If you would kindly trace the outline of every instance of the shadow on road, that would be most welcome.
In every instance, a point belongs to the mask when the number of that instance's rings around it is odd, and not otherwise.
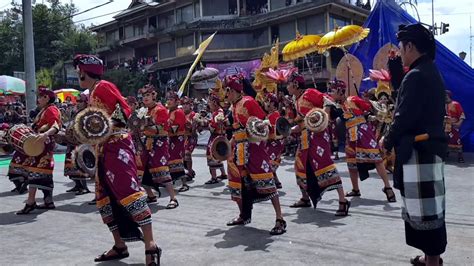
[[[297,218],[291,221],[298,224],[313,224],[319,227],[329,227],[344,226],[344,223],[337,222],[337,221],[346,217],[339,217],[334,215],[336,209],[332,212],[324,212],[310,208],[301,208],[296,211]]]
[[[361,206],[376,206],[381,205],[385,206],[383,207],[385,211],[399,210],[402,208],[398,207],[394,207],[390,205],[390,203],[385,200],[378,200],[363,198],[357,197],[355,197],[351,199],[351,208]],[[325,201],[325,203],[330,203],[336,200],[331,200],[329,201]]]
[[[115,260],[111,261],[107,261],[98,263],[95,265],[105,265],[103,266],[110,265],[120,265],[137,266],[142,266],[145,264],[139,263],[131,263],[133,264],[126,263],[118,260]]]
[[[0,213],[0,225],[24,224],[25,224],[37,221],[36,220],[37,216],[47,211],[48,210],[40,210],[36,209],[31,212],[31,213],[23,215],[16,215],[16,211],[4,213]],[[19,210],[24,206],[22,205],[23,206],[18,206],[18,210]]]
[[[215,229],[207,233],[205,237],[213,237],[223,234],[222,241],[218,242],[213,245],[217,248],[233,248],[239,246],[245,246],[244,251],[257,251],[257,250],[269,252],[267,249],[272,242],[274,241],[268,230],[258,229],[246,226],[238,226],[228,229],[230,230]]]

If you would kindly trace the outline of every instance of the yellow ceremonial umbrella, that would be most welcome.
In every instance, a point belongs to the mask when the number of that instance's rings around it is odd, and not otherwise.
[[[364,28],[360,26],[356,25],[348,25],[341,28],[337,28],[333,31],[327,33],[319,40],[318,45],[318,52],[322,53],[327,50],[334,47],[342,47],[347,46],[360,41],[367,37],[370,31],[370,28]]]
[[[282,51],[284,61],[292,61],[305,56],[310,53],[318,51],[318,42],[320,41],[321,37],[317,35],[302,35],[297,32],[296,38],[285,46]]]

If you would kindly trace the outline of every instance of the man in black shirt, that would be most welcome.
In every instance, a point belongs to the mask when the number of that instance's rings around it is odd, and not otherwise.
[[[443,125],[445,113],[445,86],[440,74],[433,61],[435,56],[435,42],[433,34],[420,24],[412,24],[407,26],[401,25],[397,37],[399,41],[400,52],[403,63],[409,70],[404,77],[399,89],[393,123],[387,136],[382,141],[386,150],[391,150],[394,146],[396,155],[394,178],[394,187],[400,190],[402,198],[402,216],[405,222],[406,243],[423,251],[425,256],[417,256],[410,261],[414,265],[438,265],[442,263],[441,254],[445,252],[447,241],[445,221],[445,190],[443,165],[447,149],[447,142],[445,137]]]

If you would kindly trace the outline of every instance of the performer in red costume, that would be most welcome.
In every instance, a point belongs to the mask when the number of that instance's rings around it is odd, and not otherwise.
[[[452,100],[452,92],[448,90],[446,92],[446,114],[445,131],[448,136],[448,152],[456,152],[458,155],[458,163],[464,163],[463,152],[463,148],[461,140],[460,128],[464,120],[466,119],[465,114],[461,105],[459,102]]]
[[[211,176],[211,179],[204,184],[214,184],[218,183],[222,179],[228,179],[224,167],[223,162],[215,159],[212,155],[212,145],[215,139],[221,136],[225,136],[225,128],[227,119],[224,114],[224,112],[220,106],[220,100],[217,95],[211,93],[209,96],[208,101],[209,108],[211,113],[211,117],[208,123],[210,132],[210,136],[206,150],[207,164],[209,168]],[[219,169],[221,173],[221,176],[217,177],[217,169]]]
[[[96,194],[97,206],[104,222],[109,228],[112,233],[115,243],[113,248],[94,259],[96,262],[120,259],[128,257],[129,255],[125,241],[135,241],[143,238],[137,227],[141,228],[145,245],[146,265],[160,265],[161,250],[156,244],[153,238],[151,211],[146,202],[146,193],[140,188],[135,160],[135,149],[130,135],[125,127],[127,118],[131,112],[130,108],[116,86],[112,83],[101,79],[104,69],[103,63],[98,57],[90,55],[77,55],[74,59],[74,65],[78,73],[81,88],[89,89],[90,93],[89,105],[102,109],[113,118],[113,133],[108,140],[98,146],[98,172],[96,176]]]
[[[58,133],[61,126],[61,115],[59,110],[54,104],[56,97],[55,93],[47,88],[43,87],[39,87],[37,101],[37,105],[40,110],[33,123],[32,128],[35,132],[39,134],[39,141],[45,142],[45,149],[41,154],[35,157],[30,157],[21,153],[16,150],[11,162],[9,173],[20,173],[18,168],[22,168],[23,173],[29,185],[28,192],[28,197],[25,205],[23,209],[17,212],[17,214],[27,214],[36,208],[41,209],[55,209],[52,193],[54,187],[53,178],[54,163],[53,152],[56,145],[53,136]],[[43,193],[44,205],[37,206],[35,198],[37,189],[40,189]]]
[[[169,151],[170,157],[168,163],[171,175],[173,181],[180,180],[182,181],[182,187],[177,191],[181,192],[189,191],[189,186],[186,184],[187,180],[185,173],[184,166],[184,160],[186,136],[185,137],[186,120],[186,116],[183,110],[179,105],[179,97],[175,91],[169,91],[167,97],[167,107],[169,110],[170,119],[169,117],[169,130],[170,142]]]
[[[146,85],[138,91],[143,97],[143,103],[147,109],[147,121],[143,130],[139,132],[139,142],[136,148],[137,152],[136,158],[137,162],[138,174],[142,181],[142,185],[145,189],[148,195],[148,203],[154,202],[158,201],[152,190],[152,187],[159,191],[159,185],[164,186],[170,196],[170,200],[167,209],[173,209],[179,206],[178,202],[176,198],[168,165],[169,151],[169,140],[168,133],[169,129],[168,125],[169,115],[168,111],[160,102],[156,102],[157,93],[154,85]]]
[[[291,131],[299,133],[300,141],[295,160],[295,170],[298,184],[302,193],[302,198],[290,207],[311,207],[310,200],[311,199],[315,208],[325,192],[337,189],[339,200],[339,207],[336,212],[336,216],[347,216],[350,208],[350,202],[345,198],[341,178],[331,157],[332,152],[330,142],[330,137],[327,128],[321,132],[314,132],[309,130],[305,125],[303,120],[307,113],[316,108],[323,109],[329,115],[331,106],[334,105],[334,100],[328,95],[324,94],[313,88],[306,89],[304,77],[295,72],[289,77],[287,88],[289,93],[295,97],[295,102],[297,114],[295,121],[297,124]]]
[[[284,137],[277,134],[276,127],[276,122],[281,116],[278,110],[278,105],[279,101],[277,95],[272,93],[268,93],[265,97],[264,108],[267,113],[266,119],[270,122],[270,133],[266,148],[271,160],[271,164],[275,180],[276,187],[281,190],[282,185],[278,178],[277,174],[277,170],[281,162],[281,157],[284,150]]]
[[[229,226],[242,225],[250,223],[253,203],[271,199],[276,215],[276,222],[274,227],[269,233],[273,235],[278,235],[286,232],[286,223],[282,216],[278,193],[275,184],[273,173],[271,168],[270,159],[266,151],[266,141],[254,141],[249,138],[247,122],[252,116],[262,120],[265,118],[265,113],[255,99],[249,96],[243,96],[243,78],[238,76],[232,76],[227,78],[225,86],[227,91],[227,99],[232,103],[233,125],[234,131],[231,143],[232,149],[232,158],[228,159],[229,185],[232,199],[238,204],[240,211],[240,215],[226,224]]]
[[[195,171],[193,169],[193,165],[192,154],[197,145],[198,137],[197,133],[198,125],[194,118],[195,118],[196,114],[193,110],[193,100],[185,95],[181,101],[182,106],[186,117],[186,127],[185,132],[186,138],[185,147],[184,166],[187,171],[186,175],[188,179],[194,179],[195,175]]]

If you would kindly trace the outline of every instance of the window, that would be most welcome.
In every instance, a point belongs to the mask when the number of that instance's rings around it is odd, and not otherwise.
[[[143,21],[134,25],[134,36],[140,36],[144,35],[145,27],[145,21]]]
[[[274,10],[286,7],[287,5],[287,0],[274,0],[270,1],[271,6],[271,10]]]
[[[293,21],[290,22],[282,24],[279,25],[279,37],[281,42],[289,41],[294,39],[296,35],[295,22]]]
[[[200,10],[200,4],[198,0],[195,4],[194,2],[194,13],[195,11],[194,15],[196,18],[201,17]]]
[[[325,33],[326,29],[326,24],[325,15],[323,14],[318,14],[312,16],[303,18],[298,20],[298,31],[302,34],[304,35],[309,34],[321,34]]]
[[[154,32],[156,30],[157,26],[157,17],[155,16],[148,18],[149,32]]]
[[[125,29],[125,38],[130,38],[134,36],[134,26],[132,25],[128,25],[130,26],[126,26]]]
[[[350,24],[350,19],[339,16],[338,15],[330,14],[329,21],[329,30],[331,31],[335,29],[337,27],[342,27]]]
[[[268,40],[268,34],[269,32],[267,28],[262,28],[250,32],[220,33],[215,36],[208,49],[212,50],[231,49],[256,48],[257,47],[269,45]],[[203,34],[202,39],[204,40],[212,34],[208,33],[207,34]]]
[[[190,5],[176,9],[176,21],[177,23],[188,22],[192,21],[194,18],[194,12],[193,5]]]
[[[194,52],[194,34],[190,34],[182,37],[178,37],[176,40],[176,44],[177,50],[176,52],[177,56],[182,56],[186,55],[191,54]]]
[[[174,25],[175,23],[175,19],[174,12],[172,11],[169,12],[161,14],[158,15],[158,28],[161,29],[165,29],[170,27]]]
[[[115,41],[119,40],[118,31],[119,30],[113,30],[115,31],[110,31],[106,33],[106,43],[109,45],[115,43]]]
[[[119,29],[119,39],[121,40],[125,39],[124,33],[124,29],[125,28],[121,27]]]
[[[176,57],[175,41],[173,40],[171,41],[165,42],[161,42],[159,45],[159,54],[160,60],[169,58],[173,58]]]
[[[230,15],[236,15],[237,13],[237,0],[218,0],[220,1],[212,0],[202,0],[202,8],[203,16],[209,16]]]

